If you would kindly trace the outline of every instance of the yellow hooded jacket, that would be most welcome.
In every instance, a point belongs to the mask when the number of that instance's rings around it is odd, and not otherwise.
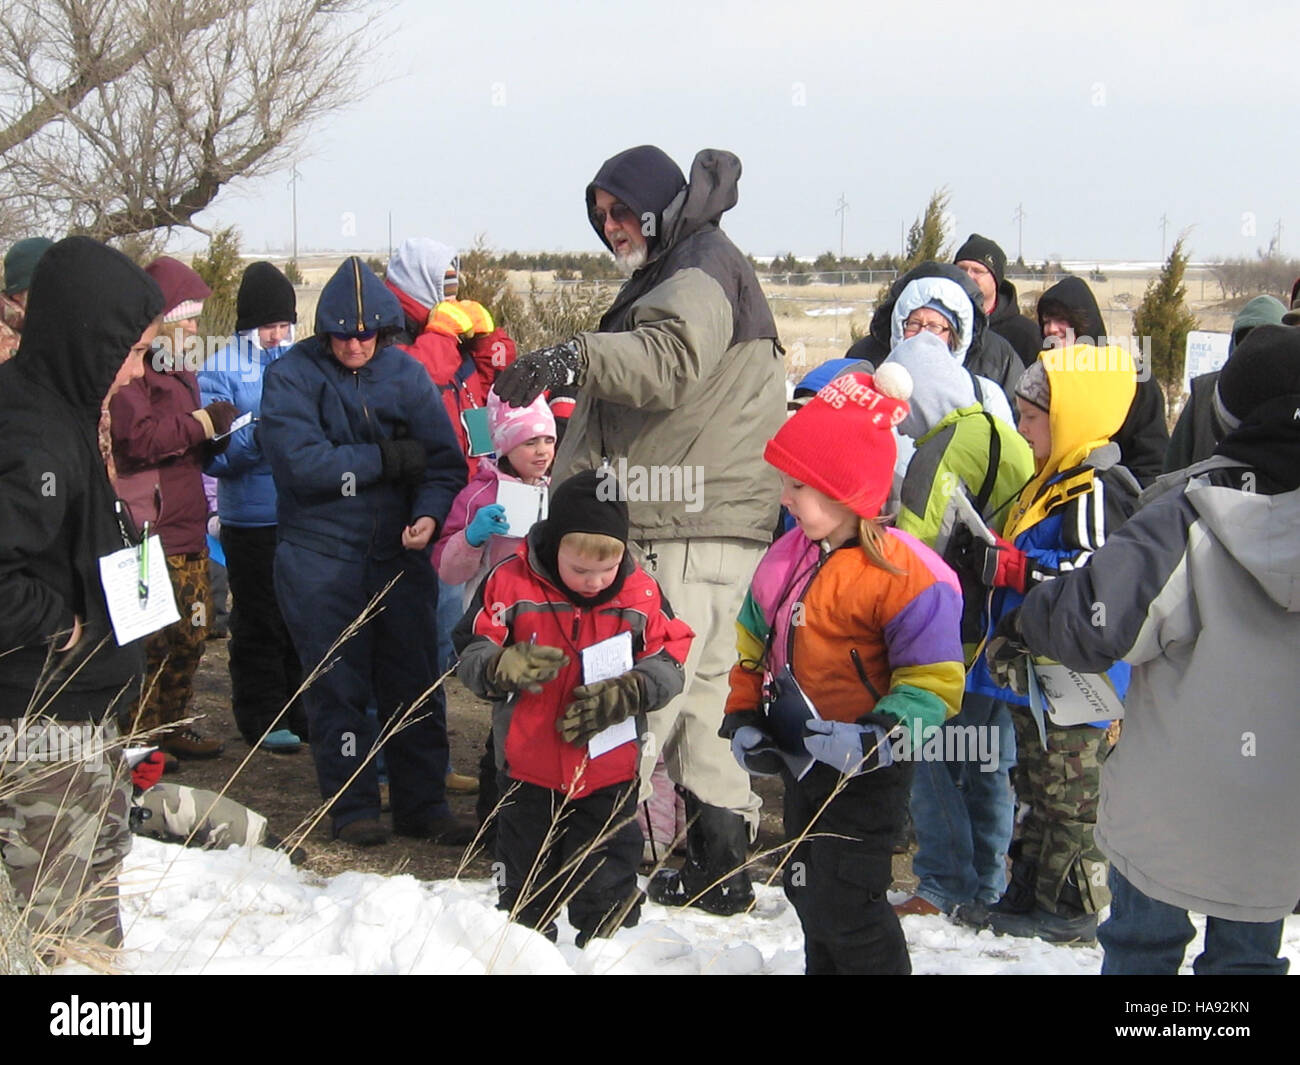
[[[1051,392],[1049,414],[1051,455],[1012,505],[1002,534],[1014,544],[1016,537],[1069,500],[1093,491],[1097,469],[1084,463],[1093,452],[1109,443],[1124,421],[1136,391],[1136,370],[1130,353],[1116,346],[1076,345],[1042,352],[1039,357],[1045,364]]]

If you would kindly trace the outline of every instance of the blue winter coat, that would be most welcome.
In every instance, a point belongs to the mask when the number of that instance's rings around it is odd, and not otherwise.
[[[218,479],[218,512],[222,524],[242,528],[272,526],[276,524],[276,492],[270,464],[259,445],[256,422],[233,433],[226,450],[212,459],[205,467],[205,472]],[[263,378],[268,367],[290,350],[287,345],[264,350],[257,344],[255,328],[236,334],[231,343],[212,355],[198,374],[203,405],[219,400],[229,401],[243,414],[250,411],[257,420],[261,415]]]
[[[1121,525],[1136,506],[1135,485],[1127,471],[1118,472],[1112,464],[1118,453],[1116,445],[1108,444],[1088,459],[1099,467],[1092,490],[1076,496],[1015,537],[1014,546],[1025,552],[1040,569],[1047,572],[1068,572],[1084,566],[1093,553],[1104,544],[1108,533]],[[1028,698],[996,684],[988,667],[986,657],[981,653],[968,674],[967,689],[1020,705],[1028,705]],[[986,636],[991,637],[1002,617],[1020,606],[1026,596],[1005,586],[993,591]],[[1121,699],[1126,695],[1130,677],[1130,666],[1118,660],[1106,672]],[[1109,722],[1095,722],[1098,727],[1105,727]],[[1048,484],[1062,479],[1056,476]]]
[[[342,366],[331,354],[326,333],[395,328],[402,323],[401,311],[395,297],[357,257],[348,259],[325,286],[317,307],[316,335],[298,343],[268,368],[264,377],[259,437],[272,469],[278,497],[278,537],[319,553],[351,560],[392,558],[402,554],[401,530],[420,516],[431,516],[441,525],[467,478],[466,464],[434,386],[423,368],[397,347],[380,347],[371,360],[355,372]],[[424,479],[414,486],[383,481],[379,441],[404,437],[422,442],[428,453]]]

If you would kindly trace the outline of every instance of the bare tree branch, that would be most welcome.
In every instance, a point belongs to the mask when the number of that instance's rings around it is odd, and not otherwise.
[[[359,98],[368,87],[356,84],[357,56],[369,54],[374,19],[359,17],[378,6],[363,0],[6,0],[6,17],[0,29],[0,102],[0,127],[0,227],[13,218],[25,219],[27,230],[79,231],[107,240],[159,229],[195,225],[192,218],[211,204],[229,181],[271,173],[289,159],[315,120]]]

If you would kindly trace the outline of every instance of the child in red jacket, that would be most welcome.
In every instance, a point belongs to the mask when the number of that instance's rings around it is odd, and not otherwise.
[[[491,701],[503,802],[497,808],[497,855],[504,867],[498,905],[516,920],[556,940],[555,915],[566,902],[579,945],[637,923],[641,901],[635,873],[643,845],[635,816],[640,737],[646,732],[644,715],[663,706],[683,689],[683,667],[694,633],[674,616],[655,581],[636,564],[627,550],[628,510],[612,475],[585,470],[556,489],[549,519],[536,525],[515,554],[492,570],[454,634],[459,677],[472,692]]]

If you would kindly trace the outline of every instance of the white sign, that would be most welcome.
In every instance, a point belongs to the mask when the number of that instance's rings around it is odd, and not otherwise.
[[[1191,331],[1187,336],[1183,378],[1183,393],[1189,392],[1191,378],[1220,370],[1227,360],[1231,334],[1200,331]]]

